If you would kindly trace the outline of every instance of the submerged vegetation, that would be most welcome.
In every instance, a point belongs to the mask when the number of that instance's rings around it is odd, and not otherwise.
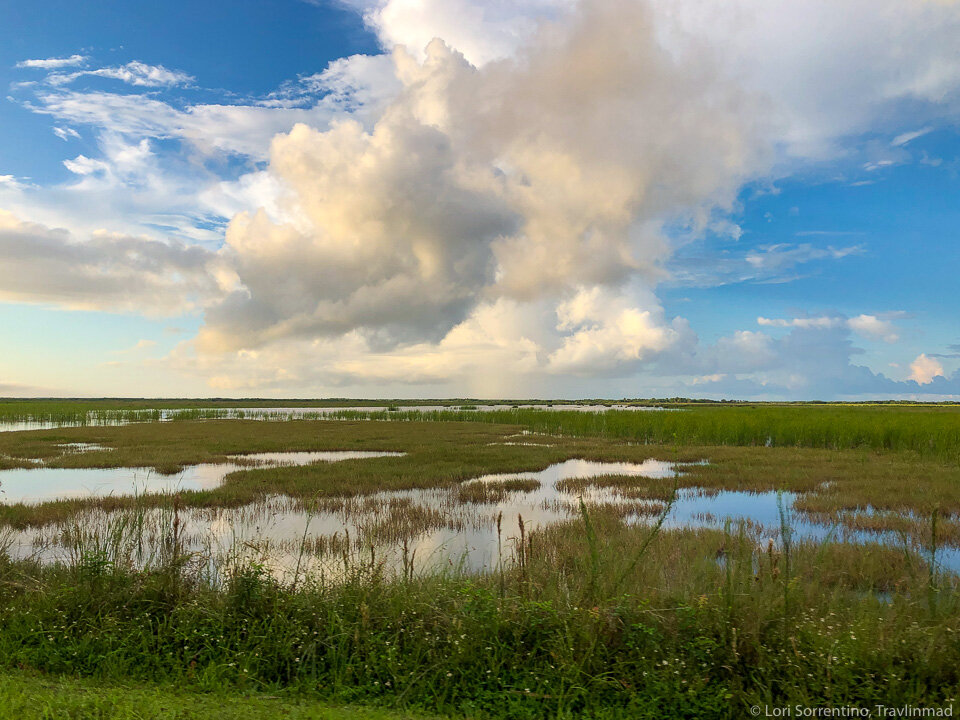
[[[661,412],[611,410],[601,413],[518,409],[427,412],[385,411],[383,423],[345,413],[339,419],[280,422],[217,419],[123,425],[92,425],[0,434],[0,467],[141,467],[166,472],[235,455],[270,451],[373,450],[405,452],[404,456],[292,467],[241,469],[217,489],[161,495],[96,497],[37,504],[0,504],[0,607],[0,661],[4,671],[87,678],[81,682],[146,682],[183,692],[282,696],[285,704],[317,701],[400,707],[406,712],[482,718],[742,717],[753,706],[952,706],[960,689],[960,597],[957,574],[946,569],[941,558],[960,544],[960,412],[944,407],[737,406]],[[429,567],[417,562],[411,541],[425,528],[450,521],[396,497],[377,508],[362,536],[307,537],[292,542],[295,570],[279,574],[255,542],[236,537],[230,563],[195,550],[186,535],[189,512],[262,504],[268,514],[279,496],[304,513],[358,513],[384,491],[441,490],[476,510],[541,488],[529,474],[573,458],[612,462],[658,460],[683,463],[674,477],[611,476],[561,479],[557,488],[586,499],[567,520],[537,527],[528,519],[496,517],[498,560],[480,573],[455,560]],[[665,522],[682,492],[782,492],[776,529],[718,519],[707,527],[675,527]],[[58,522],[72,543],[69,556],[56,564],[14,554],[8,544],[16,527],[43,531]],[[816,540],[793,531],[814,519],[828,529]],[[597,489],[613,492],[625,505],[591,504]],[[102,512],[102,524],[81,526],[78,512]],[[135,551],[149,532],[155,544],[147,559]],[[843,542],[845,529],[859,533],[857,543]]]

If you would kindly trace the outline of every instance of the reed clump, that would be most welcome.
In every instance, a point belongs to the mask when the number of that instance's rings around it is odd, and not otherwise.
[[[490,504],[503,502],[512,493],[528,493],[539,489],[541,483],[538,479],[524,478],[511,478],[502,480],[474,481],[461,484],[458,488],[457,496],[460,503]]]

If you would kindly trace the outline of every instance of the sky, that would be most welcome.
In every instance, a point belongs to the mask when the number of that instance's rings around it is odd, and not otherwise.
[[[772,400],[960,399],[960,292],[960,1],[940,0],[255,0],[149,3],[0,1],[0,396],[266,397],[691,397]]]

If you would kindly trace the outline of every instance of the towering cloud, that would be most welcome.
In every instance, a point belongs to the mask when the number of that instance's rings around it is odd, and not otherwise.
[[[532,304],[545,302],[556,307],[543,357],[545,367],[589,371],[588,362],[608,371],[667,349],[675,337],[651,291],[669,247],[658,227],[669,221],[703,225],[715,209],[729,206],[742,182],[765,168],[771,154],[758,137],[756,101],[712,72],[707,55],[678,62],[658,46],[648,8],[635,2],[586,2],[560,22],[545,24],[516,55],[477,68],[441,40],[430,41],[423,61],[403,47],[393,52],[403,89],[369,132],[354,121],[337,122],[327,131],[300,126],[272,143],[270,171],[289,191],[282,221],[254,211],[236,216],[227,231],[227,255],[236,268],[243,288],[210,311],[197,345],[204,352],[256,349],[279,340],[329,338],[358,333],[370,346],[383,349],[416,342],[437,342],[481,308],[503,300]]]

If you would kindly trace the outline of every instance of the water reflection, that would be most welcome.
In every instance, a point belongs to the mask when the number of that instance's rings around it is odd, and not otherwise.
[[[117,494],[127,495],[213,489],[220,486],[228,473],[255,467],[276,467],[379,457],[400,456],[404,453],[368,451],[324,451],[320,452],[276,452],[231,456],[238,462],[187,466],[176,474],[164,475],[147,468],[54,468],[40,467],[0,471],[0,503],[13,504],[18,503],[33,504],[60,499],[94,497]],[[98,446],[86,445],[86,450],[107,450]],[[72,451],[83,451],[76,447],[85,444],[76,443]]]
[[[652,459],[641,463],[605,463],[571,459],[538,472],[486,475],[452,487],[381,492],[368,495],[303,501],[277,495],[239,508],[188,508],[177,511],[178,537],[185,550],[208,559],[210,566],[221,570],[238,561],[255,561],[281,578],[305,570],[333,579],[357,562],[380,564],[389,574],[452,567],[468,571],[492,570],[511,557],[518,540],[536,530],[581,514],[581,498],[587,507],[614,509],[629,523],[650,525],[668,508],[666,501],[685,466]],[[903,543],[894,534],[844,530],[813,520],[791,509],[797,495],[681,488],[676,494],[665,520],[665,528],[720,528],[744,523],[753,536],[777,538],[785,514],[794,540]],[[46,562],[73,560],[85,548],[103,548],[104,538],[114,538],[110,551],[120,561],[143,565],[158,555],[169,538],[174,519],[170,507],[114,513],[90,509],[69,522],[11,534],[9,553],[16,557],[35,557]],[[654,499],[642,500],[623,491],[630,485],[618,482],[576,483],[587,479],[630,477],[652,479],[645,485]],[[942,548],[936,557],[941,568],[960,573],[960,548]],[[267,453],[245,459],[275,464],[290,455]],[[115,529],[120,522],[135,530],[119,543]],[[342,453],[353,457],[372,455],[363,453]]]

